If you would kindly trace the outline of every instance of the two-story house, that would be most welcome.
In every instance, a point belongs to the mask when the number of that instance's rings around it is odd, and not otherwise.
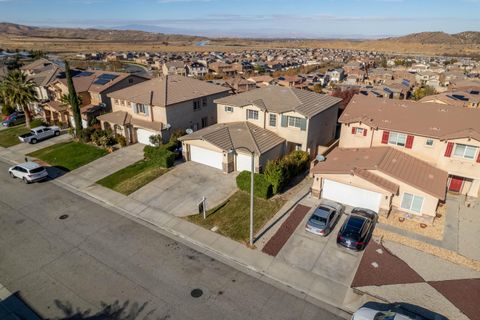
[[[313,190],[315,195],[337,200],[341,200],[350,205],[366,206],[375,210],[389,211],[393,208],[427,220],[434,218],[438,201],[444,201],[446,190],[478,198],[480,189],[480,113],[478,109],[471,109],[433,103],[421,103],[410,101],[380,99],[356,95],[350,102],[339,120],[341,127],[339,151],[327,155],[325,163],[319,163],[313,171],[315,175]],[[341,156],[349,159],[349,168],[334,169]],[[384,155],[382,159],[375,158],[379,149]],[[348,199],[339,199],[339,194],[348,195]]]
[[[255,171],[261,171],[268,160],[275,159],[294,150],[302,150],[308,152],[313,158],[317,153],[318,147],[327,145],[335,139],[337,114],[341,99],[298,89],[275,86],[269,86],[215,100],[217,104],[218,124],[212,127],[182,137],[184,155],[185,159],[202,163],[222,170],[226,173],[233,171],[250,170],[250,154],[248,150],[254,153],[255,161]]]
[[[176,129],[184,131],[188,129],[195,131],[213,124],[217,123],[217,114],[214,100],[228,95],[229,89],[192,78],[181,76],[166,76],[160,78],[156,78],[119,90],[112,92],[108,95],[112,102],[112,112],[98,117],[103,128],[110,128],[117,134],[125,136],[128,143],[137,143],[150,144],[150,136],[161,135],[164,141],[168,140],[171,132]]]
[[[109,72],[96,70],[85,70],[87,71],[72,70],[72,80],[77,94],[80,98],[81,102],[81,107],[82,127],[88,127],[91,120],[102,113],[110,111],[112,106],[110,100],[107,95],[111,92],[125,88],[147,80],[143,77],[126,73]],[[42,106],[45,120],[48,122],[57,121],[74,126],[73,114],[70,108],[62,102],[62,96],[68,95],[68,87],[66,77],[60,77],[51,83],[48,87],[52,99]]]

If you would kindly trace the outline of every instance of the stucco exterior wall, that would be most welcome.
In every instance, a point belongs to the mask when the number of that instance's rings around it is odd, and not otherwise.
[[[327,144],[335,139],[336,127],[337,122],[338,108],[339,104],[337,104],[324,111],[307,121],[307,131],[308,133],[307,150],[313,158],[316,154],[317,146],[321,145],[326,146]]]

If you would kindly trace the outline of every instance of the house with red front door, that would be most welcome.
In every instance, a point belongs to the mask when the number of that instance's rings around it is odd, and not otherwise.
[[[370,208],[389,211],[393,208],[418,216],[434,216],[435,198],[437,204],[445,198],[440,190],[448,191],[473,197],[479,197],[480,187],[480,110],[434,103],[420,103],[412,101],[385,99],[356,95],[352,99],[339,119],[341,131],[338,149],[351,152],[332,153],[326,156],[326,163],[319,163],[312,171],[315,177],[312,193],[318,196],[343,193],[354,206],[355,199],[377,199],[369,204]],[[350,158],[349,164],[342,166],[340,161],[345,161],[344,157]],[[326,174],[333,183],[322,181]],[[364,190],[375,193],[361,195]],[[331,192],[332,184],[337,192]],[[364,149],[368,151],[357,152]]]

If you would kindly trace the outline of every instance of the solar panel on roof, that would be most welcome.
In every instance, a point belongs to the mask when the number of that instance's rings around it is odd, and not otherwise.
[[[111,81],[108,79],[102,79],[100,78],[96,80],[93,83],[93,84],[104,85],[108,83],[109,82]]]
[[[89,76],[94,74],[93,72],[83,71],[77,75],[75,76],[79,77],[84,76]]]
[[[117,75],[109,74],[102,74],[98,77],[101,79],[105,79],[112,80],[116,78],[117,77],[118,77]]]

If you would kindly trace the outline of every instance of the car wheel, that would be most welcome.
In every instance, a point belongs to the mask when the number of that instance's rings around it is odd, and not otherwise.
[[[61,135],[60,134],[60,132],[59,131],[55,131],[54,135],[57,136]]]
[[[25,184],[29,184],[30,182],[25,178],[22,179]]]
[[[9,172],[10,177],[14,179],[16,178],[14,174],[12,173],[14,172]]]
[[[32,144],[36,144],[37,143],[37,139],[32,139],[31,142]]]

